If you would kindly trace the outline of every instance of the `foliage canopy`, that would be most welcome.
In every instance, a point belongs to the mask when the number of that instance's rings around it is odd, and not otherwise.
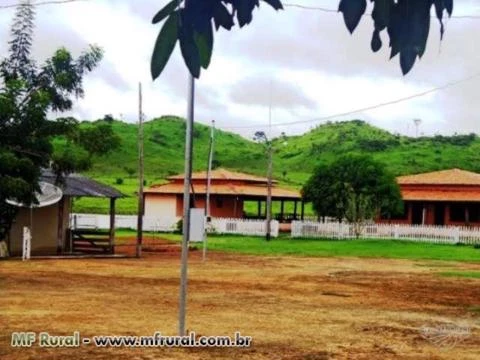
[[[302,192],[304,199],[312,202],[314,211],[321,217],[333,217],[341,221],[345,219],[352,223],[360,223],[373,218],[381,212],[385,217],[401,211],[401,197],[399,188],[392,174],[386,171],[383,164],[366,155],[350,155],[340,156],[336,162],[319,166],[304,186]]]
[[[283,6],[281,0],[216,0],[204,1],[172,0],[159,11],[152,20],[153,24],[164,22],[156,41],[151,61],[151,72],[153,79],[157,78],[163,71],[178,41],[182,55],[191,74],[196,78],[200,77],[201,68],[207,69],[210,63],[214,44],[214,27],[217,32],[220,28],[230,31],[237,21],[240,28],[252,22],[254,7],[259,7],[261,3],[266,3],[276,10],[282,10]],[[453,0],[371,0],[373,7],[372,17],[374,21],[374,28],[370,46],[373,52],[379,51],[383,45],[380,34],[385,30],[389,38],[389,45],[391,49],[390,58],[399,55],[402,72],[406,74],[411,70],[417,59],[422,57],[425,51],[430,29],[430,12],[433,7],[440,24],[440,32],[443,39],[444,31],[443,19],[445,11],[450,17],[453,11]],[[339,10],[342,14],[347,28],[352,34],[367,10],[367,0],[339,0]]]
[[[16,210],[4,202],[9,198],[30,205],[36,202],[34,192],[39,190],[38,184],[41,168],[51,167],[56,170],[58,175],[73,171],[78,167],[85,168],[87,164],[85,159],[70,151],[55,153],[51,142],[53,137],[62,135],[76,139],[79,146],[84,146],[86,153],[91,150],[80,137],[76,120],[69,118],[50,121],[47,117],[49,112],[63,112],[72,109],[74,99],[83,95],[83,77],[97,66],[103,57],[103,52],[98,46],[91,46],[76,59],[64,48],[60,48],[40,66],[32,59],[31,52],[33,37],[35,13],[33,5],[29,2],[21,2],[18,7],[11,30],[12,39],[9,43],[9,55],[0,62],[0,239],[4,238],[10,227]],[[102,138],[103,144],[108,141],[108,135]]]

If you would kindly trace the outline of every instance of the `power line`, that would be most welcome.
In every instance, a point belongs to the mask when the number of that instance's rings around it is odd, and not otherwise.
[[[88,0],[48,0],[46,1],[32,2],[33,7],[34,6],[39,6],[57,4],[64,4],[68,3],[90,1]],[[17,4],[4,5],[0,5],[0,9],[16,8],[21,3],[15,3]]]
[[[293,3],[283,3],[283,7],[288,7],[300,9],[302,10],[317,11],[328,13],[338,13],[339,11],[335,9],[328,8],[315,6],[304,5]],[[448,18],[459,19],[480,19],[480,15],[453,15]],[[370,16],[373,14],[369,13],[366,13],[362,16]],[[432,16],[432,18],[436,18],[436,16]]]
[[[286,7],[296,8],[304,10],[310,10],[319,11],[327,13],[338,13],[338,10],[329,8],[314,6],[305,5],[294,3],[283,3],[283,6]],[[32,4],[35,6],[49,5],[54,4],[63,4],[83,1],[90,1],[88,0],[48,0],[44,1],[40,1]],[[480,19],[480,15],[453,15],[448,18],[457,19]],[[19,3],[13,4],[0,6],[0,9],[5,9],[18,7]],[[371,13],[366,13],[362,16],[371,16]],[[436,18],[434,15],[432,18]]]
[[[282,126],[304,124],[329,120],[340,117],[351,115],[362,112],[372,110],[379,108],[404,102],[436,92],[455,86],[459,84],[473,79],[480,76],[480,72],[475,74],[459,80],[453,81],[437,87],[418,93],[409,96],[386,102],[374,105],[351,111],[336,114],[323,117],[316,118],[308,120],[302,120],[289,122],[279,123],[274,124],[275,127]],[[268,124],[259,124],[255,125],[247,126],[242,126],[224,127],[224,129],[248,129],[268,126]]]

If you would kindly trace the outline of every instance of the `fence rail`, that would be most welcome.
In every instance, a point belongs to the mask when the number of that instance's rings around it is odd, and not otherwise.
[[[211,231],[220,234],[234,234],[256,236],[264,236],[266,233],[266,220],[252,220],[224,218],[212,218],[211,227]],[[72,214],[71,219],[71,228],[76,229],[109,229],[110,223],[110,217],[107,215],[85,214]],[[177,222],[182,218],[172,218],[144,217],[143,227],[144,231],[161,232],[171,232],[176,230]],[[115,228],[125,228],[135,230],[137,229],[137,216],[117,215],[115,218]],[[278,237],[279,229],[279,222],[275,220],[271,220],[271,237]]]
[[[265,236],[266,232],[266,225],[267,225],[265,220],[251,220],[241,219],[219,218],[212,218],[211,225],[212,228],[211,231],[220,234],[234,234],[256,236]],[[279,231],[279,222],[275,220],[271,220],[271,237],[278,237]]]
[[[361,227],[359,238],[386,239],[398,239],[412,241],[451,244],[461,243],[468,244],[480,244],[480,228],[476,227],[433,226],[417,225],[377,224],[369,224]],[[294,221],[292,224],[292,238],[319,238],[342,239],[351,239],[356,238],[354,226],[350,224],[340,223],[329,223],[307,222]]]
[[[88,214],[72,214],[70,220],[71,224],[70,224],[73,229],[109,229],[110,225],[110,216],[106,215]],[[161,232],[169,232],[174,231],[180,218],[170,217],[143,217],[143,227],[144,231]],[[115,228],[123,228],[135,230],[137,229],[137,216],[131,215],[117,215],[115,218]]]

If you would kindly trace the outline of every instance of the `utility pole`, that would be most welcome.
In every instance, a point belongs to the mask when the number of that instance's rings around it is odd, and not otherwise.
[[[417,118],[412,121],[414,122],[416,129],[416,138],[418,138],[419,132],[419,127],[422,121],[422,120]]]
[[[181,257],[181,274],[180,283],[179,306],[179,335],[184,337],[185,333],[186,306],[187,292],[188,256],[188,250],[190,235],[190,194],[192,167],[193,132],[194,120],[194,107],[195,85],[195,81],[192,75],[190,73],[189,76],[188,107],[188,114],[186,124],[185,153],[185,167],[184,190],[183,229],[183,233]]]
[[[270,241],[271,237],[271,229],[272,207],[272,180],[273,158],[273,149],[272,145],[271,140],[267,143],[268,158],[267,189],[267,204],[266,202],[267,209],[266,220],[267,222],[266,227],[266,241]]]
[[[140,258],[142,254],[143,230],[144,197],[143,193],[144,191],[144,145],[143,122],[143,112],[142,85],[143,84],[139,83],[139,117],[138,140],[138,168],[139,174],[138,178],[139,182],[138,197],[137,224],[137,236],[136,257]]]
[[[265,148],[266,152],[268,165],[267,174],[267,186],[266,219],[266,241],[270,241],[271,237],[271,213],[272,185],[273,152],[273,145],[271,139],[266,135],[264,131],[257,131],[254,136],[252,140],[262,142],[265,144]]]
[[[272,129],[271,131],[272,125],[272,82],[270,82],[269,120],[269,133],[267,141],[266,140],[268,155],[268,160],[267,183],[267,199],[266,206],[267,210],[266,219],[267,222],[266,227],[266,241],[270,241],[271,237],[271,230],[272,208],[272,179],[273,157]]]
[[[202,258],[204,262],[206,260],[207,242],[207,227],[211,224],[210,201],[211,175],[214,150],[215,121],[216,120],[212,120],[210,140],[210,145],[207,170],[207,175],[206,198],[206,207],[205,211],[206,215],[206,223],[204,239],[203,250],[203,256]]]

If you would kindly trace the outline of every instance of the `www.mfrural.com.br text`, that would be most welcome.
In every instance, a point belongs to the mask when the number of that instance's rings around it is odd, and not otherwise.
[[[156,332],[152,335],[146,336],[128,336],[102,335],[87,337],[81,336],[80,332],[76,331],[70,335],[53,335],[47,332],[15,332],[11,334],[11,347],[22,348],[36,346],[46,348],[72,348],[92,345],[98,347],[127,347],[134,348],[163,347],[167,348],[186,347],[234,347],[241,348],[250,347],[252,343],[252,337],[248,336],[242,336],[240,332],[235,332],[233,336],[197,336],[195,332],[191,332],[185,336],[165,336],[160,332]]]

